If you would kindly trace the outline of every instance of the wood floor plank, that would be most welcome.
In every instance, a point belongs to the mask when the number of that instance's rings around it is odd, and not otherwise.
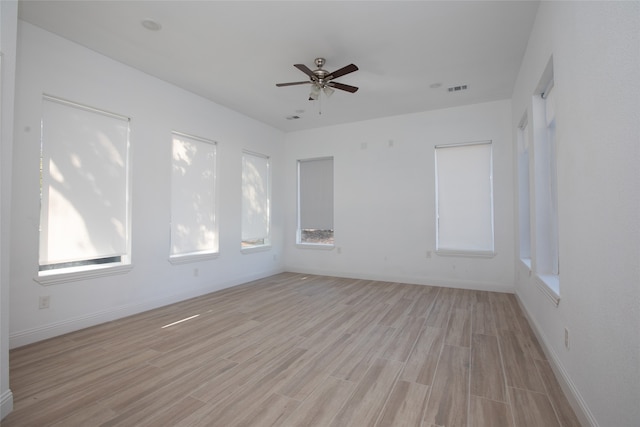
[[[508,294],[290,273],[282,273],[10,351],[10,378],[15,410],[2,420],[2,427],[45,426],[67,427],[80,426],[250,426],[417,425],[416,418],[426,427],[541,425],[571,427],[579,425],[514,295]]]
[[[346,402],[334,419],[330,426],[372,426],[376,421],[391,390],[402,367],[402,363],[397,361],[382,359],[377,359],[373,364],[359,383],[351,397]]]
[[[546,360],[546,356],[540,345],[537,340],[533,331],[528,323],[524,317],[520,316],[518,319],[519,326],[522,333],[518,335],[524,348],[526,348],[530,355],[534,360]]]
[[[473,334],[473,343],[471,357],[471,394],[477,396],[501,402],[507,402],[506,384],[497,337],[489,335]]]
[[[315,356],[297,373],[277,391],[286,396],[299,400],[304,400],[318,385],[322,383],[328,374],[348,356],[357,340],[353,335],[345,334],[331,346]]]
[[[410,300],[406,298],[400,298],[396,303],[392,305],[390,309],[386,314],[379,322],[379,324],[387,326],[397,326],[395,323],[399,321],[402,322],[401,317],[404,317],[413,305],[414,301]]]
[[[560,422],[563,427],[580,427],[580,423],[566,397],[562,391],[560,386],[554,374],[549,362],[541,360],[535,360],[535,363],[541,376],[551,403],[555,410]]]
[[[422,418],[425,410],[429,387],[420,384],[403,381],[397,381],[395,386],[388,399],[382,414],[376,426],[381,427],[420,427],[422,423]]]
[[[471,343],[471,310],[468,309],[452,308],[447,328],[445,340],[445,344],[465,347],[470,347]]]
[[[157,411],[152,416],[146,417],[142,420],[136,422],[136,427],[159,427],[164,426],[168,427],[173,426],[194,412],[206,405],[206,403],[189,396],[183,398],[178,400],[177,403],[163,407]]]
[[[406,361],[414,346],[426,319],[408,316],[403,316],[404,319],[398,321],[398,329],[395,336],[391,340],[381,357],[404,362]]]
[[[424,418],[425,425],[441,425],[449,427],[466,427],[467,419],[469,392],[470,352],[468,348],[445,345],[442,351],[431,390]]]
[[[263,405],[265,400],[286,381],[290,378],[291,374],[299,369],[306,351],[302,349],[294,349],[283,356],[278,363],[273,366],[254,381],[245,384],[234,392],[218,401],[212,402],[201,410],[195,412],[180,422],[175,426],[191,426],[195,425],[208,426],[218,425],[223,426],[232,426],[240,422],[247,414],[258,410]]]
[[[252,358],[227,370],[215,378],[215,380],[204,382],[193,389],[190,394],[194,397],[203,401],[210,402],[224,399],[246,384],[254,381],[263,373],[271,369],[273,365],[280,363],[282,357],[296,347],[298,341],[293,339],[286,342],[280,343],[269,348],[258,354]]]
[[[328,376],[325,381],[285,420],[285,424],[290,427],[322,427],[327,426],[352,393],[355,387],[355,383]]]
[[[517,427],[561,427],[551,404],[546,394],[510,387],[509,392],[511,397],[513,416]]]
[[[429,314],[426,320],[426,325],[432,327],[447,328],[451,307],[454,301],[454,297],[450,289],[442,288],[437,296],[432,309]]]
[[[285,421],[288,417],[300,404],[300,402],[283,396],[276,393],[273,393],[245,417],[240,420],[235,426],[238,427],[271,427],[284,425]]]
[[[506,330],[499,336],[499,341],[503,357],[503,361],[508,385],[542,393],[545,393],[545,389],[535,366],[534,360],[518,338],[519,333]]]
[[[511,301],[506,294],[496,293],[490,293],[490,302],[496,321],[497,329],[502,330],[521,332],[519,325],[517,314],[514,312],[514,308]]]
[[[469,416],[469,427],[513,427],[513,422],[512,417],[510,412],[509,405],[503,402],[497,402],[472,395]]]
[[[389,343],[395,334],[395,329],[384,326],[376,325],[376,328],[370,334],[363,336],[353,351],[340,362],[337,367],[331,374],[334,377],[350,381],[359,381],[372,364],[374,360]]]
[[[486,335],[497,335],[497,333],[495,317],[492,312],[491,304],[489,303],[487,298],[485,303],[484,301],[476,303],[472,311],[472,319],[473,333],[476,333]]]
[[[431,385],[435,374],[436,368],[444,342],[445,332],[444,328],[436,328],[427,326],[422,330],[415,346],[405,365],[401,378],[406,381],[414,382],[425,385]]]
[[[112,410],[99,403],[93,403],[76,411],[71,413],[70,415],[55,423],[51,424],[51,427],[77,427],[96,426],[113,418],[117,414]]]
[[[441,288],[429,286],[423,286],[425,288],[415,300],[415,302],[407,314],[408,316],[422,317],[426,318],[429,314],[432,308],[440,289]]]

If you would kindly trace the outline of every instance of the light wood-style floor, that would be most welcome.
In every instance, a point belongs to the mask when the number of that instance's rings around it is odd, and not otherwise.
[[[27,426],[359,426],[573,427],[579,425],[513,295],[425,286],[285,273],[13,350],[10,354],[11,387],[14,394],[14,412],[2,421],[2,427]]]

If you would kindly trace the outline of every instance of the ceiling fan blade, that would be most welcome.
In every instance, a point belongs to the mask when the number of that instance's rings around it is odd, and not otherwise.
[[[350,64],[346,66],[331,73],[324,78],[327,79],[327,80],[337,78],[350,73],[354,72],[358,70],[357,66],[353,64]]]
[[[317,79],[316,75],[314,74],[312,70],[305,65],[303,64],[294,64],[294,67],[298,68],[298,69],[306,74],[314,81],[318,80]]]
[[[301,81],[299,82],[295,82],[281,83],[277,83],[276,86],[279,87],[290,86],[294,85],[309,84],[312,82],[308,81]]]
[[[331,87],[352,93],[354,93],[360,88],[353,86],[344,84],[336,82],[330,82],[328,85]]]

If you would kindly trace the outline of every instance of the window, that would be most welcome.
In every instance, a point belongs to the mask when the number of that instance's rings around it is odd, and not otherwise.
[[[317,158],[319,159],[298,160],[298,224],[297,243],[301,244],[322,245],[334,245],[333,206],[333,158]]]
[[[531,265],[531,232],[530,209],[530,169],[529,165],[530,161],[529,152],[529,129],[525,115],[518,129],[517,152],[518,184],[518,192],[519,236],[519,252],[520,258],[530,269]]]
[[[129,118],[48,96],[43,97],[43,106],[41,152],[41,208],[39,250],[39,277],[55,274],[93,270],[130,263],[130,197],[129,162]]]
[[[533,151],[533,182],[531,202],[534,230],[533,238],[532,269],[535,274],[535,282],[540,290],[557,305],[560,299],[560,276],[558,203],[556,154],[557,152],[554,78],[553,71],[553,57],[548,64],[532,99]]]
[[[242,158],[242,213],[241,248],[246,249],[270,246],[270,162],[269,157],[263,155],[244,151]]]
[[[171,262],[177,262],[191,260],[197,258],[210,256],[218,252],[218,232],[216,222],[215,203],[216,171],[216,142],[173,131],[172,137],[171,208],[171,235],[170,258]]]
[[[469,143],[435,146],[436,178],[436,251],[441,254],[458,254],[484,256],[494,256],[493,200],[492,181],[492,145],[490,141],[485,142]]]
[[[538,116],[540,121],[539,131],[535,141],[535,172],[536,228],[536,272],[542,275],[559,275],[558,232],[556,153],[556,126],[553,84],[549,83],[536,104],[540,112]]]

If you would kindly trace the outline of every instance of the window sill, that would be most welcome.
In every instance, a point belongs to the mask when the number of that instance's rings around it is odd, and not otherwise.
[[[296,243],[296,247],[300,249],[306,249],[327,250],[332,250],[336,247],[335,246],[334,244],[330,244],[310,243]]]
[[[220,252],[212,252],[210,253],[198,253],[178,255],[174,255],[169,257],[168,261],[173,265],[178,265],[190,263],[194,262],[210,260],[218,258]]]
[[[57,270],[50,270],[46,272],[40,272],[33,280],[44,286],[52,285],[71,282],[78,281],[100,277],[122,274],[126,274],[133,269],[133,264],[112,264],[108,265],[75,267]]]
[[[547,275],[535,275],[535,282],[539,290],[549,298],[553,302],[555,306],[558,306],[560,301],[559,284],[559,275],[554,275],[549,274]]]
[[[241,248],[241,253],[246,254],[254,253],[259,252],[270,251],[272,246],[269,244],[267,245],[261,245],[249,247]]]
[[[456,250],[442,249],[438,249],[435,253],[440,256],[454,256],[461,257],[484,258],[492,258],[496,256],[496,253],[493,251],[485,251],[463,250]]]

